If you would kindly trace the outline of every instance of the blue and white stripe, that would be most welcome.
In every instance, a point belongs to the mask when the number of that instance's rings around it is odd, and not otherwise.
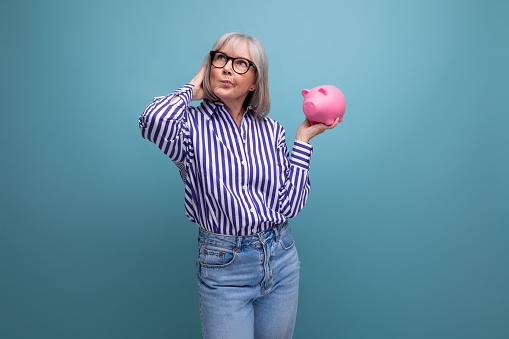
[[[310,158],[313,148],[308,144],[295,139],[291,156],[286,146],[285,131],[280,124],[269,118],[258,120],[250,109],[246,112],[239,128],[222,103],[201,102],[198,107],[189,106],[192,96],[192,85],[188,84],[167,96],[155,98],[138,119],[143,137],[155,143],[177,166],[185,185],[185,208],[188,218],[207,231],[228,235],[249,235],[263,231],[290,218],[295,217],[305,204],[309,193],[310,185],[308,174]]]

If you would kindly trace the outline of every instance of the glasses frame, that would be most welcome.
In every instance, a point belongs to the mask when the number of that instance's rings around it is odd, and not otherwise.
[[[257,68],[254,62],[248,59],[242,57],[236,58],[231,57],[224,53],[225,52],[215,51],[210,51],[211,61],[212,66],[213,66],[220,69],[224,68],[228,63],[231,59],[232,61],[232,68],[234,72],[240,75],[245,74],[248,72],[251,67],[252,66],[257,72]],[[235,68],[234,64],[236,59],[240,59],[245,60],[248,62],[249,66],[245,72],[241,73],[238,72]],[[218,67],[213,64],[213,62],[214,58],[217,53],[219,53],[223,55],[227,58],[226,62],[222,67]]]

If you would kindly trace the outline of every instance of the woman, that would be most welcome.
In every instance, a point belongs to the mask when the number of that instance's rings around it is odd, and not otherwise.
[[[156,144],[177,166],[185,185],[185,210],[189,219],[199,225],[197,271],[203,338],[292,338],[297,309],[300,264],[287,219],[296,216],[306,203],[310,186],[308,172],[312,146],[308,143],[313,137],[336,126],[338,121],[330,126],[319,124],[312,125],[306,120],[298,127],[291,156],[287,150],[283,126],[266,117],[270,108],[268,85],[268,64],[264,50],[258,39],[239,33],[228,33],[219,38],[204,61],[202,67],[189,83],[166,96],[157,98],[147,107],[139,119],[142,136]],[[197,107],[189,106],[192,100],[203,100]]]

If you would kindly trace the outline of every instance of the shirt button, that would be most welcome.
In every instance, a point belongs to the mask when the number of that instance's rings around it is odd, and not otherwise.
[[[253,214],[255,212],[255,208],[251,208],[250,210]]]
[[[246,161],[244,160],[240,163],[245,166],[246,165]]]
[[[244,190],[247,190],[247,186],[242,186],[243,191]]]

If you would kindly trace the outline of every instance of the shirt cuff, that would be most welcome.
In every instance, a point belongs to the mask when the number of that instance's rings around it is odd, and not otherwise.
[[[313,150],[313,145],[298,140],[294,140],[294,142],[290,159],[291,164],[306,170],[309,170],[310,165],[310,161]]]
[[[190,84],[186,84],[170,94],[168,95],[178,96],[182,98],[186,103],[186,104],[190,102],[192,99],[193,93],[193,89],[194,85]]]
[[[166,98],[170,97],[171,98],[178,96],[182,98],[186,103],[189,103],[192,99],[193,93],[192,88],[193,90],[194,85],[190,84],[187,84],[183,86],[165,96],[158,96],[153,98],[153,101],[155,101]]]

